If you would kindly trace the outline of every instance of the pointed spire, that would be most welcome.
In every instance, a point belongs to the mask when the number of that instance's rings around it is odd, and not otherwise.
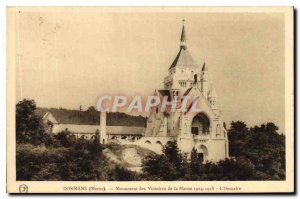
[[[208,96],[211,98],[216,98],[217,96],[215,90],[214,91],[213,86],[211,83],[210,87],[210,91],[209,89]]]
[[[207,71],[207,66],[206,68],[205,61],[202,68],[202,71]]]
[[[186,37],[185,30],[185,26],[184,25],[185,19],[181,20],[183,21],[183,25],[182,30],[180,41],[182,42],[186,42]]]
[[[183,48],[185,50],[187,48],[186,45],[186,39],[185,26],[184,25],[185,19],[181,20],[183,21],[183,24],[181,36],[180,40],[181,44],[181,48]]]

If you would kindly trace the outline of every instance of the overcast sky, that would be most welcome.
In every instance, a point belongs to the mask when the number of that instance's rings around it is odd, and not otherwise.
[[[16,27],[18,34],[16,46],[17,71],[16,92],[17,102],[23,98],[33,98],[40,107],[58,107],[78,109],[81,104],[84,109],[90,106],[95,106],[98,97],[105,94],[148,95],[153,94],[155,88],[163,88],[163,78],[168,74],[168,70],[179,49],[179,41],[182,24],[182,18],[185,18],[185,27],[187,38],[187,46],[199,66],[205,61],[208,68],[211,81],[218,96],[218,103],[223,113],[223,117],[226,123],[238,120],[244,121],[250,126],[270,121],[279,126],[281,131],[284,127],[284,18],[282,14],[236,13],[229,14],[221,13],[198,13],[170,12],[166,13],[140,12],[106,13],[103,9],[87,8],[47,8],[23,9],[17,14]]]

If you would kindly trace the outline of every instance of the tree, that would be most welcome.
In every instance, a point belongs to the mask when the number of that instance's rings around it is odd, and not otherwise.
[[[243,159],[241,157],[250,161],[254,165],[255,169],[255,179],[260,180],[276,180],[285,178],[285,136],[277,133],[278,128],[275,124],[271,123],[264,124],[248,129],[244,122],[237,122],[232,122],[228,133],[229,143],[230,148],[229,149],[231,156],[235,156],[240,163]]]
[[[200,161],[198,157],[197,150],[194,148],[193,148],[191,153],[190,166],[192,172],[195,173],[199,172],[201,162]]]
[[[32,100],[25,99],[17,103],[16,108],[16,139],[17,143],[30,143],[35,145],[46,144],[44,143],[49,143],[49,139],[51,139],[47,133],[43,124],[41,118],[36,115],[35,116],[36,104],[34,100]]]
[[[170,141],[165,145],[163,150],[163,154],[159,155],[151,155],[146,157],[143,161],[142,168],[143,166],[143,171],[147,174],[154,177],[154,179],[159,180],[157,179],[166,180],[176,180],[182,177],[186,174],[187,165],[187,161],[185,156],[182,155],[179,151],[176,141]]]
[[[231,127],[228,132],[229,146],[229,150],[230,156],[238,156],[245,146],[247,140],[243,139],[247,136],[248,130],[247,126],[244,122],[238,121],[237,122],[233,122],[231,123]]]
[[[163,154],[159,155],[150,155],[146,157],[143,161],[142,165],[143,169],[142,169],[145,174],[146,172],[148,178],[155,180],[175,180],[178,178],[178,174],[174,165],[170,163],[170,162],[167,157]]]
[[[97,112],[97,111],[94,106],[89,106],[91,107],[88,107],[87,111],[90,112]]]
[[[115,167],[115,176],[114,180],[117,181],[134,181],[138,180],[138,178],[136,174],[135,173],[135,172],[130,171],[124,167],[117,165]]]
[[[230,181],[238,180],[242,180],[240,181],[247,180],[255,180],[255,167],[253,163],[250,160],[243,156],[241,156],[236,159],[226,159],[222,161],[219,162],[218,167],[219,165],[221,171],[223,172],[220,180],[232,180]]]
[[[92,154],[92,156],[96,158],[100,156],[102,152],[102,147],[100,142],[100,138],[99,131],[98,129],[95,134],[95,138],[93,140],[91,145],[90,150]]]
[[[75,143],[75,138],[72,136],[71,131],[70,133],[67,129],[64,131],[60,132],[53,136],[57,139],[61,146],[66,147],[70,147],[74,145]]]
[[[179,149],[176,141],[170,141],[164,146],[163,151],[165,155],[171,163],[176,164],[174,165],[179,165],[181,163],[182,159],[180,152],[179,154]]]

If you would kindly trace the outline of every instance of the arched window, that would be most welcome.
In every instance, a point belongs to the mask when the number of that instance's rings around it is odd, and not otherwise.
[[[79,138],[83,139],[87,139],[87,136],[83,135]]]
[[[144,143],[149,144],[150,144],[152,143],[148,140]]]
[[[157,142],[156,140],[156,144],[155,142],[156,146],[160,149],[163,149],[163,144],[158,140]]]
[[[137,140],[136,139],[136,137],[134,136],[130,139],[133,141]]]
[[[221,136],[221,129],[219,124],[217,124],[216,129],[216,136]]]
[[[210,126],[210,122],[208,118],[205,114],[201,113],[199,113],[193,118],[192,122],[191,133],[196,136],[197,135],[208,135],[210,133],[209,130]]]

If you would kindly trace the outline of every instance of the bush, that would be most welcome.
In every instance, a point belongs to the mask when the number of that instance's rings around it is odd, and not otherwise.
[[[30,144],[18,144],[17,147],[16,159],[17,161],[16,165],[17,169],[17,180],[55,180],[74,181],[103,180],[107,180],[108,177],[103,172],[109,169],[106,158],[102,155],[100,143],[96,141],[84,140],[76,140],[73,145],[66,147],[36,147]]]
[[[263,124],[259,127],[255,126],[254,128],[248,129],[245,123],[239,121],[237,122],[232,122],[228,134],[230,146],[229,150],[232,157],[216,163],[209,162],[203,163],[199,159],[194,148],[191,153],[191,158],[188,164],[186,157],[180,154],[176,142],[169,142],[163,149],[164,154],[151,156],[146,157],[143,162],[143,170],[144,172],[143,179],[150,180],[220,180],[224,181],[228,180],[233,181],[258,180],[285,180],[285,136],[277,133],[278,128],[272,123]]]
[[[169,142],[165,145],[163,150],[164,154],[160,155],[150,155],[143,159],[142,165],[143,169],[144,174],[145,172],[144,178],[156,180],[174,180],[178,179],[182,177],[186,174],[186,169],[187,162],[186,157],[183,156],[179,151],[176,140],[171,142]]]

